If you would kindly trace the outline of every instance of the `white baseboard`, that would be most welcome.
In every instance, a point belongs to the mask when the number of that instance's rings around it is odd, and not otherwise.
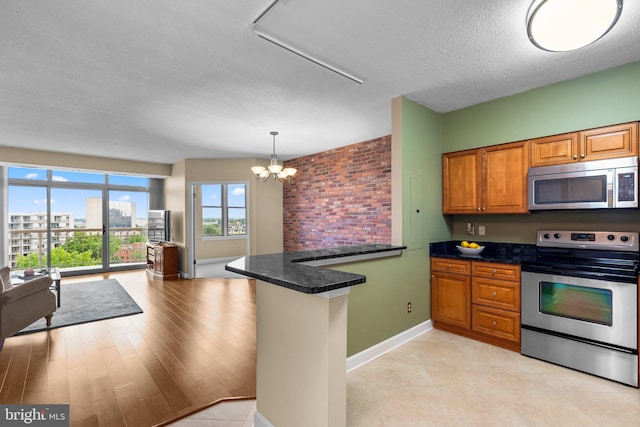
[[[426,321],[400,333],[347,358],[347,373],[374,360],[388,352],[400,346],[422,334],[432,329],[432,323],[430,319]]]
[[[253,427],[276,427],[268,421],[265,417],[256,410],[254,414],[254,418]]]
[[[237,255],[239,256],[222,257],[218,258],[196,259],[195,261],[196,265],[208,264],[215,263],[227,263],[238,259],[243,257],[245,255]]]

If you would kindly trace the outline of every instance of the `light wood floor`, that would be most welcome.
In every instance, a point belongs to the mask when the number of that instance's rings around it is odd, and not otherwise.
[[[148,279],[144,270],[67,278],[62,279],[62,300],[64,305],[64,283],[116,278],[145,312],[141,314],[57,329],[7,339],[0,355],[0,403],[64,403],[70,405],[71,426],[151,426],[165,423],[205,407],[221,399],[231,397],[256,397],[256,334],[255,281],[242,279],[204,279],[161,281]]]

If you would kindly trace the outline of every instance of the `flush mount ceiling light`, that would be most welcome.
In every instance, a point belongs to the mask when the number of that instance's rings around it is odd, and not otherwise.
[[[275,152],[275,138],[279,133],[275,131],[271,131],[270,133],[273,137],[273,150],[269,166],[266,168],[262,166],[253,166],[251,169],[258,180],[267,181],[270,177],[282,183],[286,180],[289,181],[291,177],[295,175],[298,169],[293,168],[283,168],[283,166],[279,164]]]
[[[557,52],[570,51],[589,45],[604,36],[616,23],[621,13],[623,4],[623,0],[534,0],[527,15],[527,30],[530,41],[540,49]]]

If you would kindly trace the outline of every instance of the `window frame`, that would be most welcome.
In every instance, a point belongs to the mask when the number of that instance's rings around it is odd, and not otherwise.
[[[248,238],[248,215],[247,198],[248,184],[245,182],[212,182],[200,184],[200,239],[204,241],[209,240],[244,239]],[[221,213],[221,234],[217,235],[208,235],[204,234],[204,218],[204,209],[220,209]],[[244,234],[229,234],[229,211],[235,209],[243,209],[244,213],[245,227]],[[242,186],[244,190],[243,194],[244,206],[229,205],[229,186]],[[204,195],[204,189],[208,186],[220,186],[220,204],[205,204]]]

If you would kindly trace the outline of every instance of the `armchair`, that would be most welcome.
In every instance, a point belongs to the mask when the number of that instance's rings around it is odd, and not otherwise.
[[[42,317],[46,318],[46,325],[50,326],[52,316],[56,309],[56,298],[49,288],[53,280],[47,276],[36,278],[19,285],[12,285],[10,279],[10,267],[2,267],[0,271],[0,352],[2,349],[5,339],[13,335]]]

